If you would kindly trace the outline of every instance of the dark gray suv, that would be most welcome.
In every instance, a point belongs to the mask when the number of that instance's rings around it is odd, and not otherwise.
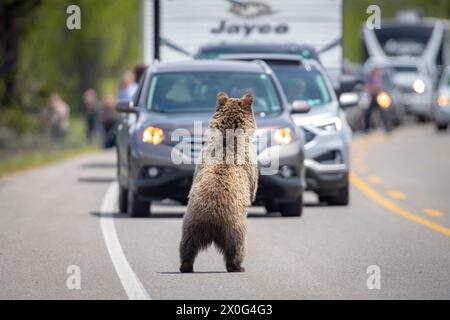
[[[305,187],[303,138],[300,130],[294,123],[291,116],[292,112],[308,112],[304,107],[293,111],[285,99],[278,81],[268,66],[263,62],[215,61],[187,61],[181,62],[153,64],[142,78],[138,90],[132,102],[119,102],[116,109],[124,114],[118,130],[117,143],[119,194],[119,207],[121,212],[126,212],[131,216],[150,216],[150,201],[168,198],[186,204],[197,159],[206,136],[209,120],[215,108],[217,92],[224,91],[233,97],[240,97],[249,90],[255,97],[253,106],[257,125],[254,142],[256,144],[258,165],[260,174],[258,191],[255,204],[263,204],[269,212],[280,211],[283,216],[300,216],[303,208],[303,191]]]

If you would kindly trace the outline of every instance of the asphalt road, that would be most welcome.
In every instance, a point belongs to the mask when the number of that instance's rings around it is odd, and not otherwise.
[[[0,299],[149,299],[364,299],[450,298],[450,133],[438,134],[431,125],[412,125],[387,134],[380,132],[355,137],[352,148],[351,205],[347,207],[328,207],[317,203],[315,195],[308,195],[303,218],[283,218],[276,215],[267,216],[261,207],[252,207],[249,212],[248,245],[244,273],[226,273],[221,256],[212,248],[200,254],[195,266],[196,274],[179,274],[178,249],[184,207],[169,203],[154,204],[152,218],[134,219],[118,214],[116,209],[115,152],[100,152],[29,171],[0,180]]]

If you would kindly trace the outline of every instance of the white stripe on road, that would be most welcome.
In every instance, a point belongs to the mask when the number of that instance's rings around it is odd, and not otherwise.
[[[100,225],[107,248],[117,274],[127,295],[130,300],[150,300],[151,298],[147,292],[139,279],[129,264],[123,251],[118,237],[116,231],[114,219],[112,215],[115,211],[116,206],[114,204],[117,198],[118,192],[118,183],[111,183],[103,199],[101,208]]]

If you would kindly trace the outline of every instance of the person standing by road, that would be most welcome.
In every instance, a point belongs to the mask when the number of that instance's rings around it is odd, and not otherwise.
[[[366,85],[366,89],[370,97],[370,101],[368,109],[366,111],[364,118],[364,132],[370,130],[371,120],[372,113],[376,110],[379,110],[379,106],[377,100],[378,94],[383,91],[383,81],[381,71],[379,67],[375,66],[372,70],[367,80]],[[384,112],[380,112],[381,117],[384,125],[386,125],[385,117],[383,113]]]
[[[97,117],[98,107],[97,94],[95,90],[89,87],[83,94],[83,111],[86,123],[86,137],[90,142],[95,134],[97,126]]]
[[[134,74],[130,71],[127,71],[123,76],[117,97],[119,101],[122,100],[126,100],[130,101],[137,90],[137,85],[135,82],[135,78]]]
[[[102,105],[100,111],[100,121],[102,126],[103,132],[103,148],[112,148],[115,144],[116,135],[117,115],[114,108],[114,98],[110,97],[111,96],[107,96],[102,99]]]
[[[50,132],[52,140],[61,140],[65,138],[69,125],[70,109],[68,105],[64,102],[58,93],[53,93],[50,98],[48,109],[48,116],[50,124]]]

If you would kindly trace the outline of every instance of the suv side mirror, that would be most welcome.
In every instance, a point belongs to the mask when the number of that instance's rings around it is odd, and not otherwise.
[[[291,113],[307,113],[309,112],[311,108],[310,106],[307,102],[300,100],[295,100],[294,102],[293,100],[292,106]]]
[[[357,106],[359,102],[359,94],[355,92],[344,92],[346,93],[342,93],[339,97],[339,102],[341,107],[343,108]]]
[[[139,109],[135,107],[134,106],[133,102],[128,100],[122,100],[117,103],[115,107],[116,111],[120,112],[121,113],[133,113],[137,114],[139,113]]]

